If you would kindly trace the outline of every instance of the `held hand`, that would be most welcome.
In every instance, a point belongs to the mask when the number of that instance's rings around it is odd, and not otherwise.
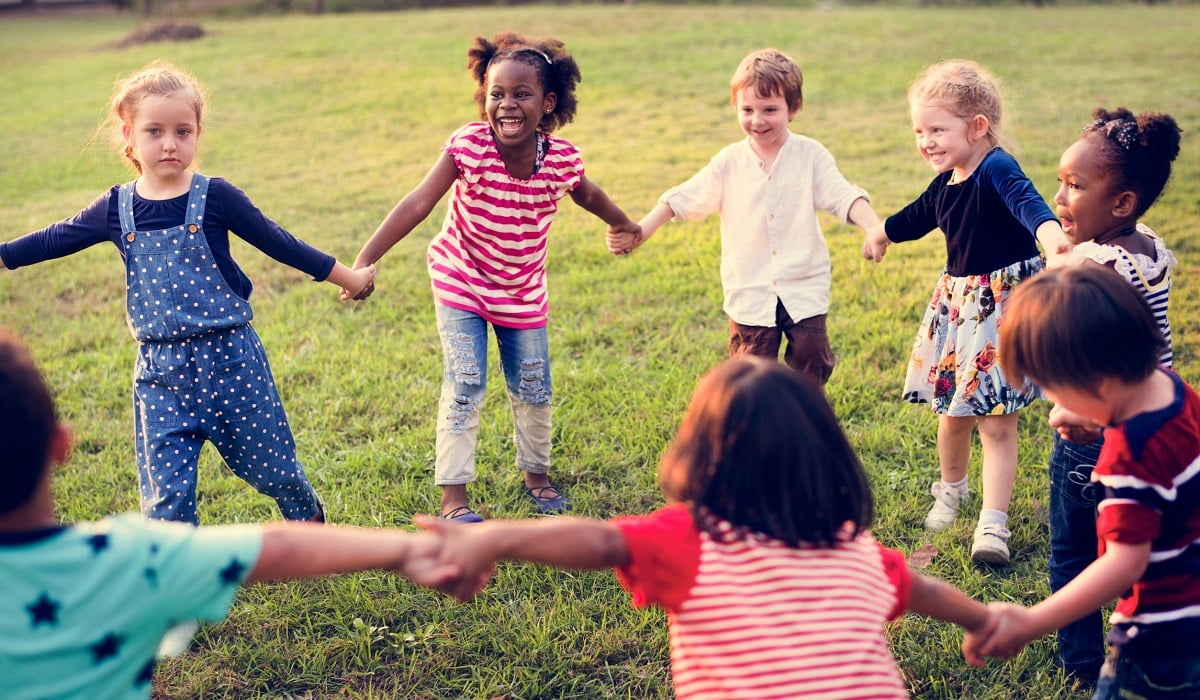
[[[864,258],[876,262],[880,262],[886,253],[887,249],[891,242],[887,236],[884,227],[882,225],[871,228],[866,232],[862,249],[862,254]]]
[[[997,621],[990,634],[979,642],[976,650],[980,655],[1004,659],[1011,658],[1020,652],[1035,635],[1030,632],[1032,619],[1028,609],[1012,603],[993,602],[988,605]]]
[[[342,301],[353,300],[360,301],[364,300],[370,296],[375,290],[374,280],[377,272],[376,266],[372,264],[364,267],[354,268],[353,272],[357,280],[357,291],[353,291],[345,288],[341,289],[339,297]]]
[[[410,542],[407,555],[403,560],[396,563],[394,570],[408,578],[418,585],[441,590],[448,586],[455,585],[461,577],[461,571],[458,567],[444,561],[442,555],[442,539],[436,535],[425,533],[403,533],[403,537],[408,538]]]
[[[440,563],[458,572],[457,578],[438,589],[462,602],[468,601],[480,592],[493,575],[496,561],[482,546],[481,538],[477,536],[479,528],[475,523],[466,525],[450,523],[438,517],[418,514],[414,518],[414,524],[441,540]]]
[[[610,225],[607,230],[606,237],[606,244],[609,252],[615,255],[626,255],[642,243],[642,230],[640,225],[633,221],[620,225]]]
[[[985,660],[979,649],[996,630],[1000,621],[1000,617],[993,609],[989,608],[987,617],[983,624],[976,628],[967,630],[961,647],[964,658],[970,666],[983,666]]]
[[[1056,428],[1061,438],[1077,444],[1085,445],[1094,442],[1102,437],[1103,427],[1090,419],[1061,407],[1057,404],[1052,407],[1048,417],[1049,426]]]

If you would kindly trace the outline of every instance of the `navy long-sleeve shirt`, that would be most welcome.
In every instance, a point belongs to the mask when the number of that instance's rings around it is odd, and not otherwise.
[[[971,176],[961,183],[950,184],[952,171],[938,174],[920,197],[886,220],[885,229],[889,240],[899,242],[919,239],[938,227],[946,234],[947,272],[956,277],[990,273],[1039,254],[1034,233],[1040,224],[1057,218],[1012,156],[999,148],[994,148],[986,156]]]
[[[316,281],[323,281],[334,268],[335,258],[297,238],[261,212],[240,189],[221,178],[212,178],[207,195],[203,228],[208,245],[223,276],[231,289],[245,299],[249,299],[253,285],[230,255],[230,231],[272,258],[312,276]],[[114,185],[76,215],[6,243],[0,243],[0,258],[6,267],[12,269],[70,255],[101,242],[111,242],[123,256],[120,238],[122,231],[118,209],[118,185]],[[165,200],[142,199],[135,191],[133,201],[135,223],[139,230],[158,230],[184,224],[188,194]]]

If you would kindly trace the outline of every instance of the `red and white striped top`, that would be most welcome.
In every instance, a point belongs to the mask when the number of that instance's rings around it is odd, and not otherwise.
[[[547,134],[542,164],[528,180],[511,176],[500,156],[488,123],[472,122],[453,133],[442,148],[453,158],[459,173],[441,231],[431,242],[428,249],[428,267],[436,301],[447,306],[473,312],[497,325],[513,328],[537,328],[547,325],[548,295],[545,270],[549,228],[554,219],[560,200],[580,184],[584,170],[579,152],[569,141]]]
[[[764,536],[714,538],[696,528],[686,506],[678,503],[646,516],[616,518],[612,522],[624,535],[632,562],[616,572],[623,586],[632,594],[635,606],[656,604],[667,610],[670,629],[672,674],[677,698],[692,700],[799,697],[832,699],[907,698],[907,690],[888,647],[884,623],[904,613],[912,580],[902,553],[882,547],[867,533],[833,548],[796,548]]]

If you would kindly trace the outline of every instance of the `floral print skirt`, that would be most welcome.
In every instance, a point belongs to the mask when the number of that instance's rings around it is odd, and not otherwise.
[[[1026,406],[1041,395],[1034,386],[1020,392],[1010,385],[997,363],[999,321],[1009,296],[1019,282],[1044,268],[1044,260],[1038,256],[987,274],[955,277],[943,271],[924,316],[913,347],[906,375],[903,399],[913,403],[931,403],[935,413],[958,417],[980,416],[1012,413]]]

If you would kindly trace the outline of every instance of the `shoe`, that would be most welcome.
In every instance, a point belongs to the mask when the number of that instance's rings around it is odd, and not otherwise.
[[[484,518],[474,511],[468,506],[459,506],[447,512],[441,514],[440,518],[462,524],[483,522]]]
[[[975,562],[996,565],[1007,565],[1010,561],[1010,554],[1007,542],[1011,534],[1009,530],[1001,526],[993,524],[980,525],[974,531],[974,541],[971,551],[971,557]]]
[[[941,531],[950,525],[954,521],[963,494],[952,488],[947,488],[944,482],[940,481],[932,483],[931,492],[935,500],[923,523],[927,529],[934,531]]]
[[[189,650],[195,635],[199,630],[200,626],[199,622],[194,620],[181,623],[168,630],[161,639],[157,652],[157,658],[179,657]]]
[[[558,487],[552,483],[542,487],[525,487],[524,490],[535,503],[543,514],[559,514],[571,509],[571,503]]]

